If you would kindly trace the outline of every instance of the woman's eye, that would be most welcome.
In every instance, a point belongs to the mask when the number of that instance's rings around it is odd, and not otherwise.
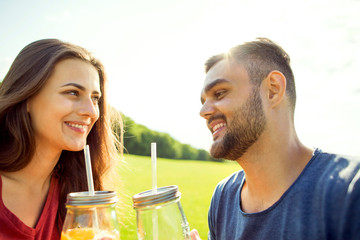
[[[70,90],[66,92],[66,94],[75,96],[79,96],[79,92],[76,90]]]
[[[98,103],[100,100],[100,96],[93,96],[92,99],[94,103]]]

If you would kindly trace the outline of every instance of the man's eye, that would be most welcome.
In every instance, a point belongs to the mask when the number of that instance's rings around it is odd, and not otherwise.
[[[227,92],[224,90],[219,90],[221,91],[216,91],[214,95],[215,95],[215,97],[219,99],[219,98],[223,97],[223,95]]]

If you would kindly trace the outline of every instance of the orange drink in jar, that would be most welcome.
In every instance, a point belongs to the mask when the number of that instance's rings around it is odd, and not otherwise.
[[[65,218],[61,235],[61,240],[120,240],[120,231],[115,206],[118,200],[116,192],[112,191],[96,191],[93,195],[88,192],[76,192],[68,194],[66,204],[67,212]]]
[[[61,236],[61,240],[117,240],[119,239],[119,235],[116,231],[116,233],[110,233],[105,231],[95,230],[92,228],[79,228],[75,229],[69,229],[65,231],[67,232],[62,232]]]

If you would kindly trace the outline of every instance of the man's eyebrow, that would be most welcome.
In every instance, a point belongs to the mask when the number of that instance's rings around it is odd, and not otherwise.
[[[210,92],[208,91],[212,91],[210,90],[216,86],[216,85],[224,83],[228,83],[229,81],[229,80],[222,78],[218,78],[220,79],[217,79],[213,81],[205,87],[204,92],[205,93]],[[201,97],[201,102],[204,103],[204,100],[202,96]]]
[[[213,81],[205,87],[204,92],[206,93],[208,92],[217,85],[222,83],[229,82],[229,80],[221,78],[219,79],[217,79]]]
[[[83,91],[87,90],[86,89],[85,87],[76,83],[68,83],[63,85],[60,87],[73,86]],[[99,91],[93,91],[93,93],[97,94],[101,94],[100,93]]]

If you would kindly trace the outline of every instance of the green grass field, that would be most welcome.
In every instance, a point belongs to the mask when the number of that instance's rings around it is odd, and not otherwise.
[[[174,160],[158,158],[157,165],[157,187],[172,185],[177,185],[182,194],[181,203],[188,221],[191,229],[195,228],[199,230],[200,235],[203,240],[207,239],[208,228],[207,221],[207,213],[213,191],[217,183],[224,178],[234,172],[240,169],[239,165],[235,162],[227,162],[223,163],[186,160]],[[135,211],[132,207],[132,195],[148,190],[152,188],[151,163],[150,157],[145,157],[130,155],[124,155],[125,161],[119,169],[122,201],[119,204],[119,208],[121,224],[121,239],[137,239],[136,230],[136,215]]]

